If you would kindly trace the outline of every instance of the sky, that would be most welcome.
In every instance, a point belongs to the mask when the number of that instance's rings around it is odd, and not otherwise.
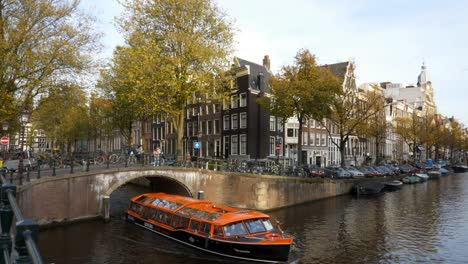
[[[468,1],[448,0],[443,1],[433,0],[347,0],[288,0],[216,0],[218,4],[234,23],[236,30],[236,56],[260,64],[265,54],[269,55],[273,72],[277,71],[284,65],[292,64],[296,53],[301,49],[306,48],[316,55],[320,64],[327,64],[351,60],[356,64],[357,84],[390,81],[396,83],[415,84],[424,61],[434,90],[434,95],[438,112],[446,116],[453,116],[468,127],[468,15]],[[123,44],[123,38],[114,25],[114,17],[119,16],[123,9],[116,0],[82,0],[81,9],[97,18],[97,30],[103,33],[103,58],[110,58],[115,45]]]

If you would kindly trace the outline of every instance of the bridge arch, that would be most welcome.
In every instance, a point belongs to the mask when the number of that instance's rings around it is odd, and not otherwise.
[[[174,178],[162,175],[154,174],[156,175],[135,175],[118,181],[109,188],[104,194],[104,196],[110,196],[115,190],[124,185],[133,182],[133,183],[138,182],[142,184],[142,185],[146,185],[150,188],[151,192],[163,192],[167,193],[180,195],[184,196],[193,197],[193,194],[189,187],[184,183]]]

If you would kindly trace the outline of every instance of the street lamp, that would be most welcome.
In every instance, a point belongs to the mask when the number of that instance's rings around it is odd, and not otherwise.
[[[393,152],[393,158],[395,162],[397,159],[397,151],[395,147],[392,152]]]
[[[2,122],[2,130],[6,132],[8,130],[9,124],[7,121],[3,121],[5,122]],[[8,147],[5,145],[4,147],[2,144],[3,150],[3,161],[7,160],[6,159],[6,152]]]
[[[24,141],[25,127],[29,119],[29,111],[25,109],[21,113],[20,119],[21,129],[21,153],[18,166],[19,176],[20,186],[22,183],[23,171],[24,167],[23,163],[24,157]]]

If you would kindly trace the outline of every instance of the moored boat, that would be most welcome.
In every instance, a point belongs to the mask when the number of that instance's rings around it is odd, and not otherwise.
[[[461,173],[468,172],[468,166],[462,165],[454,165],[453,167],[452,165],[452,170],[453,168],[454,173]]]
[[[415,173],[412,175],[420,178],[420,182],[423,182],[428,180],[429,179],[429,175],[425,173],[420,172],[416,173]]]
[[[421,182],[421,178],[416,176],[407,176],[403,178],[402,179],[401,181],[406,184],[412,184]]]
[[[393,191],[401,189],[401,188],[403,184],[401,181],[395,180],[394,181],[386,182],[384,182],[385,187],[384,188],[385,191]]]
[[[377,194],[381,192],[385,186],[380,182],[363,182],[365,183],[358,184],[354,186],[352,192],[357,195],[370,195]]]
[[[293,238],[283,232],[279,226],[274,227],[267,214],[251,210],[244,210],[221,205],[216,205],[206,200],[199,200],[187,197],[162,193],[148,193],[131,198],[131,202],[126,214],[127,221],[128,221],[166,237],[207,252],[223,256],[244,260],[273,263],[287,261]]]
[[[428,177],[432,179],[435,178],[439,178],[441,176],[441,172],[438,170],[431,170],[427,172],[427,175],[430,176]]]

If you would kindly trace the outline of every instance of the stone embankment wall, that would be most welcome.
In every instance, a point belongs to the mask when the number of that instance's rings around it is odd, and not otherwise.
[[[170,168],[148,169],[149,168],[133,169],[128,168],[94,173],[82,173],[61,177],[48,177],[37,180],[19,188],[17,196],[24,216],[34,220],[41,224],[47,224],[99,217],[107,214],[102,210],[108,207],[103,205],[103,200],[107,198],[119,187],[129,182],[137,182],[144,185],[149,184],[158,191],[167,191],[196,197],[196,193],[202,189],[205,193],[205,199],[218,203],[243,208],[247,208],[265,211],[345,194],[349,192],[354,184],[353,180],[306,179],[290,177],[266,176],[215,172],[211,171]]]

